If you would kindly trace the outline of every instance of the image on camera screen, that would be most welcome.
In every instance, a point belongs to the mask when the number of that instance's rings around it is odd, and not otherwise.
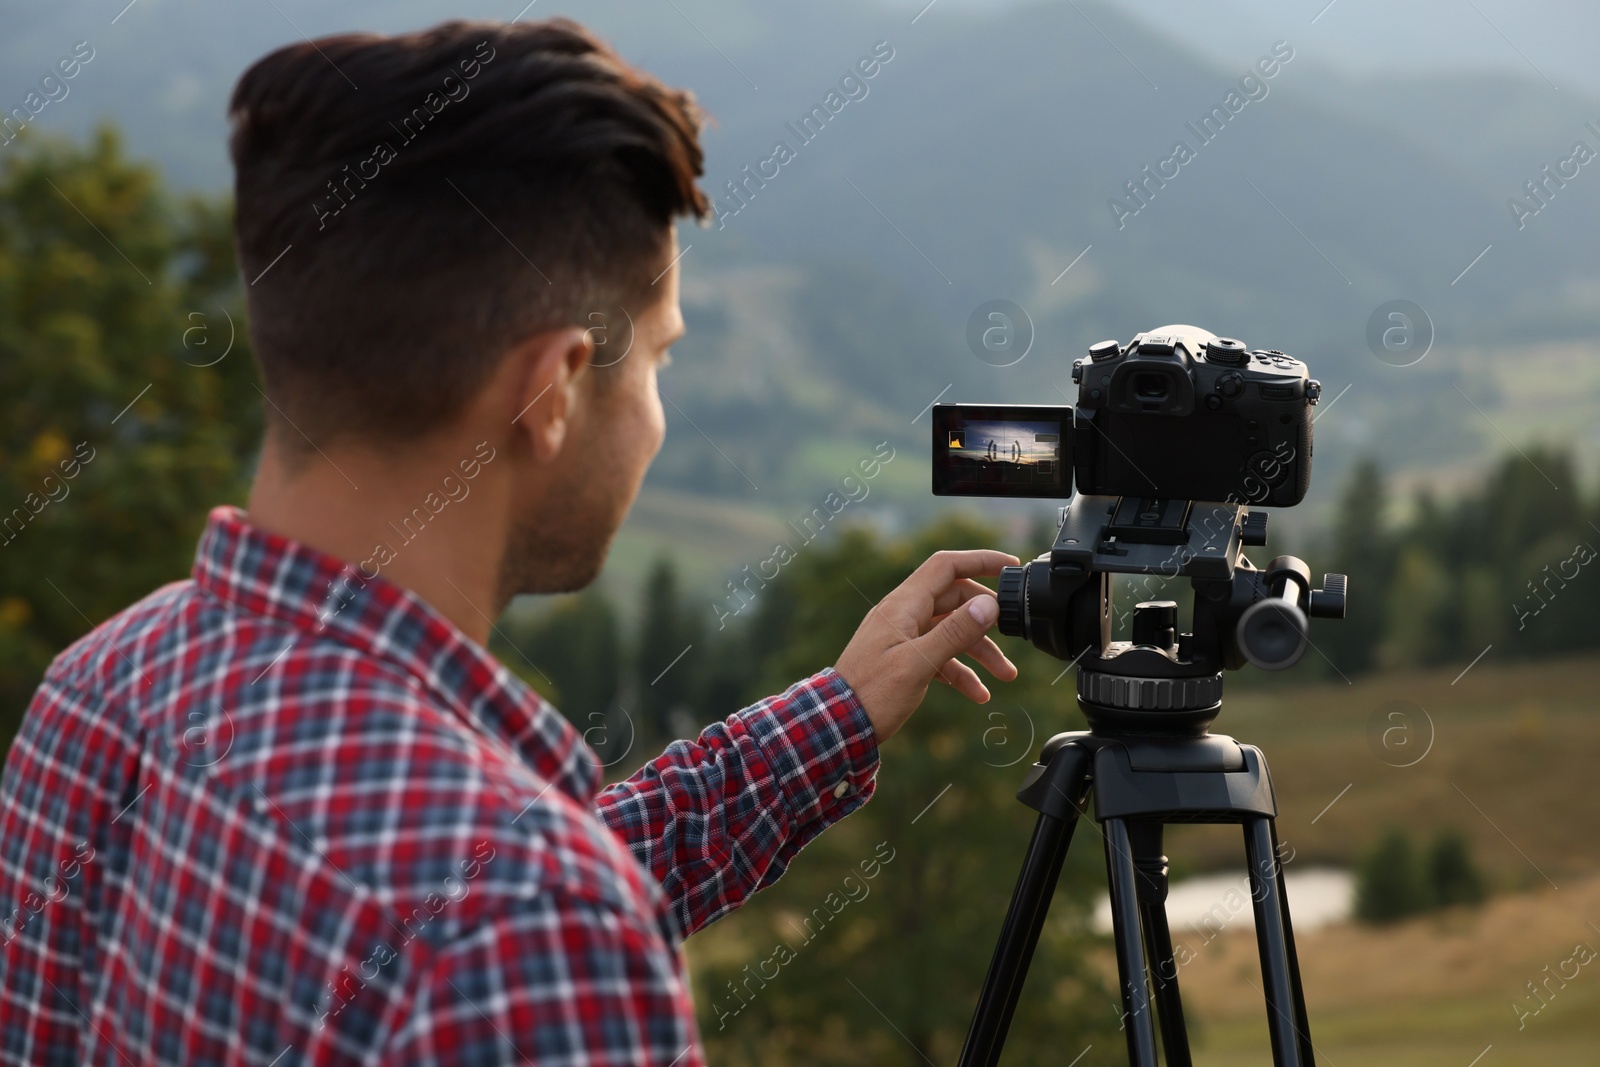
[[[1064,496],[1070,475],[1070,457],[1062,451],[1070,423],[1070,410],[1064,423],[1061,413],[1046,409],[1033,412],[1046,418],[995,417],[989,412],[962,405],[947,405],[937,412],[935,421],[934,492],[946,495],[1032,496]]]

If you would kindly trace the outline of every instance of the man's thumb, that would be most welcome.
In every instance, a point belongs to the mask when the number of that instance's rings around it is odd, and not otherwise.
[[[979,640],[994,624],[998,616],[998,602],[993,596],[980,594],[970,599],[960,608],[952,612],[936,627],[921,639],[924,653],[937,665],[963,652]]]

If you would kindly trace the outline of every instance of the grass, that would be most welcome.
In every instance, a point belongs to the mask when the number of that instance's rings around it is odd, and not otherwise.
[[[1575,945],[1600,948],[1600,932],[1588,923],[1600,914],[1600,876],[1566,885],[1499,897],[1477,911],[1458,911],[1377,930],[1346,923],[1299,937],[1303,978],[1319,1061],[1331,1064],[1453,1064],[1464,1067],[1491,1046],[1483,1066],[1591,1064],[1600,1059],[1600,956],[1584,966],[1574,962]],[[1212,1067],[1270,1064],[1254,937],[1229,932],[1207,946],[1180,974],[1188,1014],[1199,1021],[1196,1064]],[[1545,982],[1542,1009],[1526,984]]]
[[[1390,674],[1305,688],[1258,690],[1229,696],[1214,730],[1262,747],[1272,773],[1280,808],[1279,837],[1295,848],[1297,862],[1351,865],[1389,824],[1404,825],[1424,837],[1445,826],[1467,834],[1475,855],[1500,889],[1550,887],[1572,877],[1600,873],[1596,803],[1587,786],[1600,766],[1600,721],[1594,702],[1600,663],[1591,657],[1498,665],[1491,654],[1462,676],[1462,666]],[[1217,826],[1176,832],[1169,848],[1180,863],[1201,869],[1238,865],[1237,833]]]

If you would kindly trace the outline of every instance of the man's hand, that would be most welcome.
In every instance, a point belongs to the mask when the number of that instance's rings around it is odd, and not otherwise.
[[[995,576],[1004,565],[1017,565],[1019,560],[1003,552],[982,550],[936,552],[903,583],[870,610],[834,667],[854,691],[874,726],[879,744],[897,732],[921,703],[932,680],[937,677],[980,704],[991,696],[974,670],[954,657],[965,653],[1003,682],[1016,678],[1017,669],[986,634],[998,617],[998,604],[991,590],[974,580],[977,576]]]

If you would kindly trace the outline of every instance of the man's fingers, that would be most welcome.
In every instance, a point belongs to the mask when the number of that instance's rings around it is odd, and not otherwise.
[[[976,645],[998,618],[998,602],[992,595],[973,596],[961,607],[952,611],[926,634],[912,642],[922,656],[932,664],[942,664]]]
[[[935,675],[955,689],[975,702],[984,703],[990,699],[990,694],[979,677],[971,668],[957,660],[952,659],[946,662]]]
[[[1004,654],[995,642],[986,636],[966,650],[966,654],[982,666],[992,675],[1001,681],[1010,681],[1017,677],[1018,669]]]
[[[1008,681],[1015,679],[1019,672],[1015,665],[989,636],[984,636],[963,652],[986,669],[999,680]],[[945,616],[936,616],[932,621],[936,626]]]
[[[1003,566],[1017,565],[1021,562],[1012,555],[994,550],[945,550],[933,554],[909,577],[901,588],[910,587],[934,597],[958,579],[997,575]]]
[[[935,595],[932,612],[937,616],[946,614],[977,595],[994,595],[994,591],[973,579],[963,578],[954,582],[951,586]]]

